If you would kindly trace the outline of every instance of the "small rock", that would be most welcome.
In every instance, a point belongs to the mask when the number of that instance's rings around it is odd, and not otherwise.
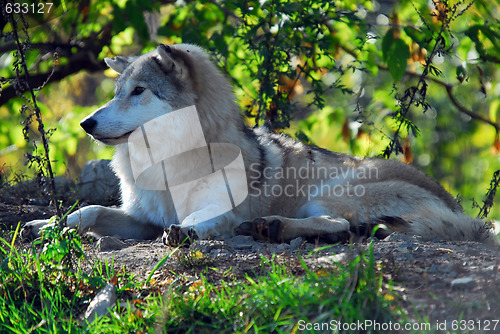
[[[448,273],[452,272],[454,268],[454,264],[452,263],[446,263],[439,266],[438,270],[443,273]]]
[[[190,245],[190,250],[194,251],[198,251],[203,254],[207,254],[211,256],[232,255],[232,248],[227,245],[224,241],[216,240],[195,240],[197,241]]]
[[[286,250],[290,247],[288,246],[290,245],[282,243],[284,244],[278,244],[275,249],[275,253],[282,253],[286,252]]]
[[[464,278],[460,278],[454,279],[451,283],[451,288],[455,290],[456,289],[470,289],[474,287],[476,282],[475,282],[474,278],[470,277],[462,277]]]
[[[108,283],[94,298],[90,303],[85,313],[84,319],[91,322],[97,318],[107,314],[110,308],[114,306],[117,300],[116,291],[116,287],[113,283]]]
[[[209,254],[210,256],[215,257],[227,257],[231,256],[231,252],[226,249],[222,249],[221,248],[217,249],[213,249]]]
[[[78,185],[80,199],[91,204],[109,205],[118,204],[119,200],[119,180],[109,165],[110,160],[90,160],[83,167]]]
[[[260,253],[261,249],[262,251],[263,245],[264,244],[260,243],[256,242],[256,243],[252,245],[252,252]]]
[[[193,243],[190,247],[190,249],[197,251],[198,251],[204,254],[208,254],[212,252],[214,250],[220,249],[223,247],[218,247],[211,242],[206,240],[197,240],[197,241]]]
[[[345,253],[341,253],[339,254],[335,254],[335,255],[319,257],[317,260],[318,263],[329,264],[329,265],[335,262],[340,262],[345,259],[346,255]]]
[[[315,245],[311,243],[307,242],[304,246],[304,249],[307,251],[311,251],[315,249]]]
[[[301,246],[303,242],[303,238],[301,236],[290,241],[290,248],[292,251],[297,249]]]
[[[250,236],[238,235],[228,240],[228,244],[233,248],[242,250],[243,249],[252,249],[252,246],[256,243],[253,238],[252,236]]]
[[[128,247],[128,245],[124,242],[114,237],[109,236],[105,236],[100,238],[97,242],[96,246],[99,252],[103,252],[115,250],[119,250]]]

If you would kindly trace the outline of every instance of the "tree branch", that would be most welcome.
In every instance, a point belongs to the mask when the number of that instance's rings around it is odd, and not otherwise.
[[[469,116],[474,119],[479,120],[488,124],[492,125],[497,131],[498,133],[500,130],[500,124],[494,122],[490,119],[482,115],[473,112],[462,105],[459,102],[453,94],[453,90],[454,86],[452,85],[445,85],[446,90],[449,97],[451,101],[459,111]]]
[[[476,113],[462,105],[457,99],[453,93],[453,90],[456,85],[453,85],[432,77],[426,77],[425,79],[433,82],[443,87],[446,91],[449,98],[452,103],[457,109],[459,111],[467,115],[472,118],[483,122],[489,124],[494,127],[498,131],[500,131],[500,124],[493,121],[487,117]],[[406,71],[405,74],[412,77],[420,78],[420,74],[414,72]],[[378,65],[378,68],[385,71],[390,70],[386,66]]]
[[[68,64],[55,68],[53,72],[51,71],[30,76],[28,83],[30,87],[40,87],[45,83],[49,83],[62,80],[64,78],[81,70],[86,70],[90,72],[93,72],[106,69],[105,63],[97,61],[96,56],[88,50],[87,51],[78,53],[68,59]],[[17,96],[16,88],[12,85],[0,90],[0,106],[6,103],[8,100]],[[27,91],[27,85],[22,85],[22,90],[20,93]],[[15,79],[6,79],[10,81]]]
[[[33,43],[30,45],[31,49],[35,49],[42,50],[49,52],[58,52],[60,55],[67,56],[71,54],[71,49],[75,47],[81,49],[81,46],[77,44],[62,43],[52,42],[45,43]],[[0,46],[0,54],[6,53],[17,49],[17,45],[13,42],[12,43],[8,43]]]
[[[425,77],[425,80],[431,81],[445,88],[448,96],[453,105],[461,112],[467,115],[472,118],[489,124],[495,128],[500,133],[500,124],[493,121],[487,117],[473,112],[472,110],[468,109],[459,102],[453,94],[453,88],[456,86],[432,77]],[[354,51],[342,46],[342,50],[356,59],[358,58],[356,53]],[[405,71],[405,75],[416,78],[420,78],[421,74],[414,72],[409,71]],[[380,70],[389,71],[388,67],[383,65],[377,64],[377,66]]]
[[[27,85],[11,85],[0,90],[0,106],[4,104],[12,98],[27,91],[28,85],[35,88],[36,89],[44,85],[52,82],[59,81],[68,76],[83,70],[90,72],[100,71],[107,68],[103,61],[98,62],[97,57],[104,46],[110,44],[111,38],[112,22],[108,22],[100,31],[79,44],[88,46],[79,49],[77,53],[67,58],[68,62],[66,65],[58,67],[50,71],[29,76],[29,80]],[[8,78],[1,81],[13,82],[16,78]],[[97,35],[101,38],[96,39]]]

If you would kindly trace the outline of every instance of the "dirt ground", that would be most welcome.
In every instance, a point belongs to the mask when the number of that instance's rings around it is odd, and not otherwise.
[[[478,243],[441,241],[425,242],[417,237],[410,237],[399,234],[394,234],[383,240],[375,240],[373,246],[377,267],[387,281],[391,280],[395,282],[394,289],[399,296],[400,303],[412,320],[425,321],[433,324],[446,322],[446,326],[450,328],[452,321],[461,320],[473,321],[474,326],[483,326],[489,321],[500,320],[500,268],[499,251]],[[302,256],[310,268],[317,269],[324,268],[348,261],[354,250],[361,251],[368,249],[368,242],[360,242],[353,245],[336,245],[320,251],[314,251],[317,247],[326,245],[313,245],[298,238],[287,244],[273,244],[256,241],[246,236],[238,236],[226,241],[198,241],[169,260],[153,277],[157,280],[169,280],[172,272],[182,273],[196,277],[202,269],[208,267],[217,269],[202,272],[209,281],[216,283],[228,269],[236,278],[243,278],[245,274],[254,275],[260,266],[262,255],[268,258],[275,253],[276,259],[284,263],[296,274],[302,273],[298,255]],[[128,273],[132,272],[139,278],[145,278],[159,261],[165,257],[173,249],[163,245],[161,240],[142,242],[131,240],[122,241],[112,238],[105,238],[98,242],[89,238],[85,243],[87,253],[94,258],[113,260],[115,268],[124,268]],[[42,205],[21,205],[0,203],[0,226],[2,237],[7,236],[6,231],[14,229],[19,221],[24,222],[37,218],[47,218],[54,214],[54,210],[50,207]],[[202,252],[203,259],[188,258],[189,250]],[[20,241],[21,248],[28,241]],[[500,333],[500,323],[496,329]]]

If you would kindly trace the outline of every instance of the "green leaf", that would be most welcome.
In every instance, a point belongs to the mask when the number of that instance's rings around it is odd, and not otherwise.
[[[387,62],[389,55],[391,51],[391,48],[394,42],[394,28],[391,28],[386,34],[383,38],[382,43],[383,61]]]
[[[495,29],[500,29],[494,25],[490,27],[485,25],[474,25],[465,31],[465,35],[469,37],[474,43],[477,51],[484,60],[496,62],[500,59],[498,56],[500,53],[500,32],[493,30]]]
[[[408,36],[416,43],[421,47],[424,48],[429,48],[430,46],[429,44],[432,39],[432,32],[429,30],[422,31],[413,27],[405,27],[404,30],[407,36]]]
[[[384,61],[387,63],[389,70],[394,81],[400,80],[403,76],[405,72],[407,61],[410,57],[410,53],[408,45],[400,38],[394,38],[394,28],[391,28],[384,37],[382,43],[382,49]]]
[[[290,15],[295,13],[299,10],[300,6],[300,4],[295,2],[287,2],[282,5],[280,9],[283,13]]]

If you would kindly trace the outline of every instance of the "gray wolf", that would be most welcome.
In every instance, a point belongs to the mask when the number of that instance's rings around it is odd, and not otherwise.
[[[186,237],[204,239],[241,233],[278,241],[299,237],[318,238],[334,243],[348,240],[352,233],[364,233],[379,224],[385,226],[384,234],[394,231],[421,236],[425,239],[471,240],[499,246],[497,238],[483,221],[466,216],[458,202],[435,181],[414,167],[397,161],[353,157],[306,145],[262,128],[250,128],[245,125],[228,81],[210,60],[208,55],[199,47],[185,43],[171,46],[161,45],[156,49],[139,57],[118,57],[104,60],[108,66],[120,74],[116,84],[115,97],[81,122],[82,128],[96,140],[117,147],[111,164],[121,183],[122,207],[112,208],[94,205],[84,207],[68,216],[67,225],[79,228],[80,233],[91,232],[98,235],[110,235],[122,238],[147,239],[159,237],[165,229],[164,242],[174,245]],[[169,191],[144,189],[137,185],[133,175],[130,152],[127,141],[133,131],[155,118],[195,105],[206,143],[232,143],[242,151],[249,193],[244,200],[233,209],[214,218],[204,219],[220,205],[217,196],[206,196],[192,205],[190,194],[186,192],[184,200],[191,213],[179,220]],[[40,228],[48,222],[39,220],[27,223],[22,232],[23,236],[38,235]],[[182,133],[179,127],[171,126],[162,130],[170,134]],[[166,141],[162,144],[168,147],[170,143]]]

